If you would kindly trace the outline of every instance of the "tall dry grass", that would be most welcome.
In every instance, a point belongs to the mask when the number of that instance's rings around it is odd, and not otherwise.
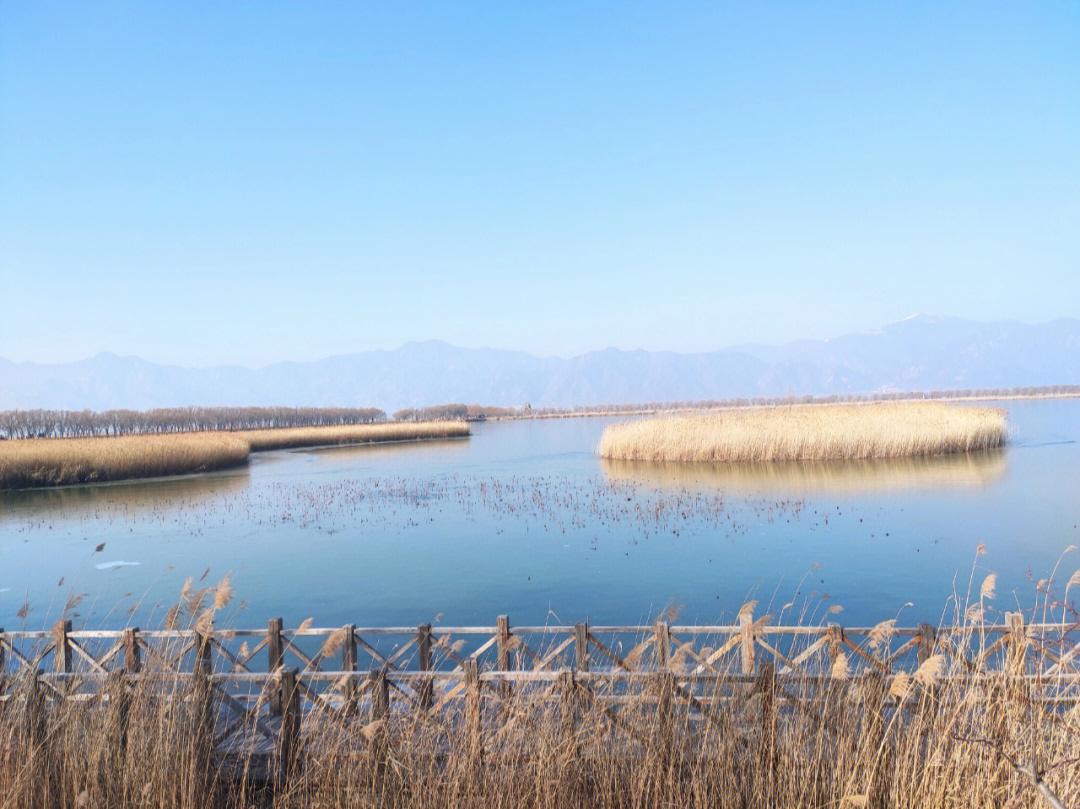
[[[597,449],[601,457],[622,460],[692,462],[755,462],[889,458],[935,455],[1000,447],[1009,437],[1005,410],[931,402],[907,402],[851,405],[814,405],[730,411],[644,419],[607,426]]]
[[[466,437],[471,433],[468,424],[463,421],[438,421],[433,422],[385,423],[240,431],[231,433],[248,442],[253,452],[277,449],[402,441],[442,438]]]
[[[400,441],[467,436],[470,430],[465,422],[441,422],[437,423],[387,423],[272,429],[247,431],[133,435],[95,438],[0,440],[0,490],[114,481],[187,474],[231,468],[246,464],[250,453],[274,449]]]
[[[250,448],[247,441],[227,434],[215,433],[192,433],[173,435],[148,435],[68,439],[31,439],[0,442],[0,490],[101,482],[211,471],[243,465],[248,459]]]
[[[0,806],[33,809],[149,806],[176,809],[246,809],[257,806],[521,809],[593,809],[831,807],[1044,807],[1037,782],[1073,806],[1080,797],[1080,692],[1075,677],[1060,687],[1010,667],[1008,649],[992,655],[975,674],[958,653],[981,646],[975,624],[962,617],[939,647],[903,675],[881,676],[872,661],[885,662],[896,643],[894,621],[881,622],[857,652],[846,646],[801,662],[803,677],[791,678],[765,667],[747,676],[721,665],[717,679],[688,707],[682,694],[697,660],[678,646],[662,674],[648,654],[626,656],[627,665],[649,675],[616,692],[601,686],[572,686],[563,659],[547,664],[564,678],[499,696],[497,687],[478,689],[475,701],[464,692],[456,707],[424,719],[397,692],[387,714],[375,719],[371,691],[361,692],[356,714],[339,715],[334,697],[304,713],[299,755],[287,781],[273,781],[274,767],[253,744],[236,744],[227,758],[215,743],[224,716],[221,693],[174,661],[181,647],[147,659],[142,674],[101,676],[90,693],[78,681],[45,683],[25,674],[6,678],[0,709]],[[190,626],[206,633],[232,594],[227,581],[214,590],[191,593],[170,612],[169,627],[193,603]],[[989,609],[994,587],[989,577],[970,606]],[[1033,655],[1042,667],[1059,658],[1047,647]],[[265,720],[268,697],[264,690],[252,707]],[[97,696],[61,700],[67,687]],[[1056,703],[1039,700],[1051,690]]]

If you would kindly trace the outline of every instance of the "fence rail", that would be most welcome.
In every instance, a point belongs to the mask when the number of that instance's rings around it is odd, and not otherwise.
[[[872,627],[812,626],[774,626],[746,614],[733,625],[679,625],[660,621],[650,625],[565,625],[511,626],[507,616],[499,616],[494,626],[443,627],[430,625],[385,627],[356,626],[286,628],[281,619],[271,619],[265,629],[235,629],[75,630],[70,621],[60,621],[49,631],[0,631],[0,674],[51,664],[53,672],[121,670],[137,674],[147,661],[234,673],[251,673],[254,667],[273,672],[292,662],[302,672],[383,669],[387,671],[462,671],[466,661],[475,661],[481,669],[498,671],[572,669],[582,673],[598,666],[600,670],[668,670],[674,673],[753,673],[762,663],[771,662],[781,674],[799,674],[815,658],[847,655],[855,669],[869,666],[886,675],[908,670],[938,652],[974,672],[984,669],[1003,649],[1029,662],[1033,652],[1046,664],[1045,675],[1066,671],[1080,672],[1076,666],[1078,625],[1070,623],[1024,623],[1021,613],[1008,613],[1004,623],[955,627],[877,625]]]
[[[769,710],[807,710],[806,689],[873,680],[879,685],[873,698],[890,710],[905,709],[907,700],[891,687],[900,678],[910,679],[931,657],[940,656],[947,680],[991,683],[1008,674],[1043,711],[1076,704],[1080,687],[1080,625],[1025,623],[1020,613],[1009,613],[1004,623],[955,627],[877,625],[873,627],[775,626],[744,613],[734,625],[604,625],[512,626],[507,616],[498,616],[494,626],[286,627],[279,618],[258,629],[200,628],[108,631],[75,629],[65,620],[47,631],[0,631],[0,703],[49,706],[122,700],[142,682],[159,689],[162,700],[207,700],[218,750],[231,755],[265,755],[284,774],[301,748],[304,727],[315,721],[352,722],[408,717],[473,727],[478,737],[515,707],[514,696],[533,707],[554,703],[574,721],[574,704],[590,704],[604,713],[613,728],[631,729],[618,715],[623,704],[647,705],[668,722],[680,711],[687,729],[710,724],[721,710],[759,698]]]

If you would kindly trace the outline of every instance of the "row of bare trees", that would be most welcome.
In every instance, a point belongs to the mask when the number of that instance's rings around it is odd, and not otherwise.
[[[472,404],[451,403],[419,408],[405,408],[394,412],[393,419],[400,421],[420,421],[458,419],[481,420],[488,418],[516,418],[573,415],[588,413],[609,414],[774,405],[846,403],[879,401],[928,400],[959,398],[988,398],[1033,395],[1080,395],[1080,385],[1056,385],[1001,388],[980,388],[910,392],[882,392],[871,394],[834,394],[825,396],[793,395],[778,397],[736,397],[725,399],[710,399],[657,402],[586,405],[570,407],[533,407],[527,404],[521,407],[487,406]]]
[[[46,410],[20,410],[0,411],[0,439],[85,437],[220,430],[224,431],[306,426],[332,426],[386,421],[386,413],[376,408],[312,407],[180,407],[144,411],[122,410],[94,411]],[[397,410],[392,416],[396,421],[428,421],[573,415],[585,413],[616,414],[637,412],[770,405],[960,398],[987,398],[1026,395],[1080,395],[1080,384],[865,394],[835,394],[827,396],[742,397],[738,398],[534,408],[527,404],[521,407],[489,406],[455,403]]]
[[[156,409],[145,411],[123,410],[94,411],[46,410],[20,410],[0,411],[0,439],[94,437],[158,433],[174,433],[200,431],[226,431],[307,426],[333,426],[386,421],[386,414],[377,408],[251,407],[181,407]]]
[[[476,404],[447,403],[438,405],[416,408],[404,408],[397,411],[392,415],[395,421],[405,421],[478,420],[489,418],[515,418],[527,415],[531,412],[529,407],[488,406]]]
[[[712,399],[628,404],[589,405],[570,408],[547,407],[543,408],[518,408],[516,417],[531,416],[571,415],[582,413],[608,413],[615,414],[640,411],[654,411],[776,405],[845,403],[883,401],[926,400],[961,398],[988,398],[1035,395],[1080,395],[1080,385],[1055,385],[1002,388],[987,388],[914,392],[882,392],[871,394],[835,394],[824,396],[800,395],[789,395],[781,397],[740,397],[716,400]]]
[[[470,418],[470,409],[467,405],[456,403],[448,403],[446,404],[415,408],[404,408],[397,411],[392,415],[395,421],[425,421],[458,420]],[[474,410],[472,417],[476,418],[476,409],[480,406],[473,406]]]

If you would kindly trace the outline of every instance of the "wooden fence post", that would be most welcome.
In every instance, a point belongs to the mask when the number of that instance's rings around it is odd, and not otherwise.
[[[280,734],[278,746],[278,761],[277,782],[280,787],[284,786],[299,763],[301,732],[301,718],[298,682],[298,670],[295,668],[283,669],[279,670],[279,702],[282,707]]]
[[[828,649],[829,655],[832,662],[836,661],[843,651],[844,634],[843,629],[838,623],[830,623],[827,627]]]
[[[670,662],[670,653],[671,637],[669,624],[665,621],[657,621],[655,625],[654,634],[654,645],[656,649],[657,663],[659,668],[663,670],[668,670]]]
[[[46,744],[47,732],[43,689],[41,683],[42,670],[36,669],[31,673],[27,687],[27,696],[24,719],[26,737],[29,749],[29,754],[25,763],[27,788],[25,798],[27,805],[45,805],[45,796],[49,765]]]
[[[498,671],[510,671],[510,635],[509,620],[507,615],[498,615],[496,621],[497,663]],[[509,699],[512,694],[512,685],[508,682],[498,682],[498,692],[504,701]]]
[[[466,659],[462,666],[466,682],[466,724],[468,740],[467,746],[470,759],[477,761],[482,757],[482,710],[478,661],[474,659]]]
[[[68,634],[72,628],[72,622],[68,620],[60,620],[54,626],[52,633],[55,645],[54,652],[54,664],[56,673],[70,673],[72,669],[72,654],[70,645],[68,641]]]
[[[778,753],[776,739],[777,719],[775,667],[773,663],[764,663],[761,669],[759,683],[762,697],[761,714],[761,723],[762,739],[760,751],[760,768],[765,781],[765,796],[767,804],[771,804],[775,791],[778,760]]]
[[[28,740],[32,753],[36,756],[44,744],[45,736],[45,724],[44,697],[41,682],[42,670],[37,669],[30,676],[27,689],[27,697],[25,719],[25,724]]]
[[[72,672],[72,651],[68,638],[68,634],[72,628],[72,621],[60,619],[54,626],[52,632],[54,643],[53,657],[54,661],[54,670],[58,673],[67,674]],[[73,684],[72,682],[66,680],[58,684],[58,689],[61,693],[66,695]]]
[[[357,668],[357,649],[356,628],[354,624],[349,624],[344,627],[345,636],[342,648],[342,670],[349,673],[345,682],[344,705],[344,716],[349,717],[355,716],[357,705],[357,683],[355,675]]]
[[[574,707],[575,688],[573,668],[558,673],[555,689],[560,701],[560,724],[563,735],[572,734],[575,722]]]
[[[432,630],[430,624],[423,624],[418,627],[418,651],[417,656],[419,671],[430,671],[431,664]],[[433,681],[429,676],[420,680],[418,684],[418,691],[420,706],[422,710],[426,711],[430,709],[433,703]]]
[[[2,682],[6,669],[6,651],[3,643],[0,643],[0,682]],[[4,629],[0,626],[0,640],[2,640],[4,635]]]
[[[917,657],[919,665],[920,665],[933,655],[936,649],[937,637],[936,629],[932,624],[926,623],[921,623],[918,625],[919,637],[919,645]]]
[[[753,633],[753,623],[752,616],[748,614],[741,614],[739,620],[742,631],[740,645],[740,654],[742,674],[748,675],[753,673],[755,666],[755,653]]]
[[[130,709],[131,695],[124,681],[124,672],[117,669],[109,672],[106,679],[105,688],[109,703],[109,717],[107,721],[108,733],[108,743],[119,751],[119,756],[122,760],[126,753],[128,737],[128,725]]]
[[[372,668],[368,675],[372,685],[372,707],[371,716],[372,720],[383,719],[389,714],[389,685],[385,669]]]
[[[937,631],[934,625],[927,623],[920,623],[918,627],[919,633],[919,645],[917,655],[917,659],[920,666],[934,655],[937,645]],[[932,684],[923,687],[920,697],[920,711],[928,715],[932,714],[935,710],[936,703],[935,698],[938,690],[936,685]],[[929,734],[930,721],[924,720],[921,733],[924,738]]]
[[[138,639],[138,635],[139,631],[138,627],[132,627],[124,630],[122,638],[124,650],[124,662],[123,667],[126,672],[133,674],[139,673],[142,669],[141,652]]]
[[[208,636],[197,630],[194,636],[195,646],[195,654],[190,683],[190,705],[193,712],[195,739],[192,743],[197,757],[196,772],[205,773],[202,788],[209,788],[210,770],[217,717],[213,697],[213,687],[211,682],[210,643]]]
[[[883,809],[886,805],[888,777],[896,765],[892,760],[890,745],[885,744],[885,732],[888,725],[883,707],[888,699],[888,687],[885,675],[878,669],[870,667],[865,674],[861,684],[863,702],[867,723],[863,732],[866,740],[865,750],[880,751],[880,758],[870,760],[871,772],[867,786],[867,809]]]
[[[372,685],[371,690],[372,697],[370,718],[372,722],[383,720],[383,725],[375,727],[374,735],[369,739],[370,747],[375,759],[377,779],[381,781],[386,769],[389,735],[387,727],[390,705],[389,685],[386,668],[373,668],[368,672],[368,677]]]
[[[575,726],[576,722],[576,691],[573,668],[559,673],[556,689],[559,695],[560,705],[560,733],[568,742],[569,757],[572,759],[577,757],[578,745]]]
[[[674,677],[673,673],[665,669],[655,674],[655,686],[657,693],[657,747],[665,768],[671,763],[674,749],[674,707],[673,703]]]
[[[1008,643],[1006,651],[1006,671],[1011,680],[1007,688],[1008,699],[1006,703],[1006,727],[1018,725],[1023,722],[1029,704],[1030,692],[1028,683],[1023,679],[1027,669],[1027,651],[1029,644],[1024,625],[1023,615],[1019,612],[1006,613],[1006,621],[1008,629]]]
[[[110,758],[119,762],[119,766],[106,766],[101,773],[104,783],[104,794],[124,795],[125,765],[128,748],[128,739],[131,693],[124,680],[127,675],[122,669],[118,668],[109,671],[102,687],[107,698],[105,715],[104,742],[110,753]]]
[[[1025,630],[1023,616],[1021,612],[1011,612],[1006,614],[1006,621],[1009,633],[1007,659],[1007,668],[1010,675],[1023,675],[1026,670],[1026,656],[1028,641]]]
[[[195,653],[194,670],[200,673],[208,675],[211,671],[212,667],[211,662],[211,655],[212,647],[211,643],[212,629],[209,634],[200,631],[196,631],[195,638]]]
[[[585,622],[577,622],[574,627],[575,649],[575,666],[578,671],[589,671],[589,627],[587,619]]]
[[[274,673],[283,667],[283,647],[281,634],[283,626],[283,621],[281,617],[268,620],[267,639],[268,661],[268,673]],[[269,701],[269,711],[271,716],[281,716],[283,709],[283,705],[281,701],[281,689],[272,689]]]

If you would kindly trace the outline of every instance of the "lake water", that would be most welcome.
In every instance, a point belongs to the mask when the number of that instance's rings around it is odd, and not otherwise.
[[[861,626],[901,614],[901,624],[939,620],[954,592],[964,599],[975,563],[975,590],[989,570],[998,573],[996,607],[1003,611],[1034,602],[1035,580],[1050,576],[1063,551],[1080,539],[1080,400],[1007,401],[1015,440],[1003,451],[916,461],[703,468],[602,462],[593,454],[607,418],[476,423],[473,437],[453,441],[259,454],[245,470],[170,480],[0,494],[0,626],[41,628],[56,620],[71,599],[76,624],[93,627],[154,626],[189,576],[212,583],[230,571],[236,594],[226,622],[259,627],[275,615],[293,626],[311,615],[318,624],[491,624],[503,612],[515,623],[646,623],[674,604],[683,622],[727,621],[750,598],[785,619],[823,620]],[[1080,563],[1080,553],[1071,551],[1057,569],[1061,588]]]

